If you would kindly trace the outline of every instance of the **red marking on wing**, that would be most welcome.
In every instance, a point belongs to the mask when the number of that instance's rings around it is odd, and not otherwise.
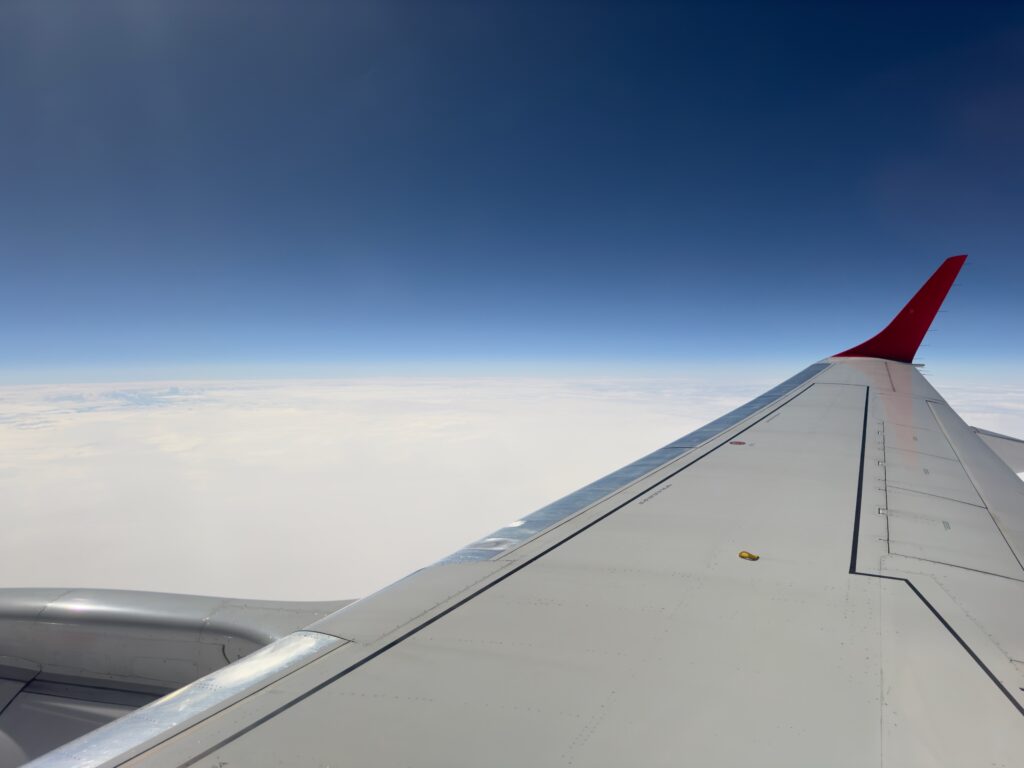
[[[967,257],[966,254],[947,258],[901,311],[881,332],[861,344],[839,353],[833,356],[871,357],[911,363],[927,331]]]

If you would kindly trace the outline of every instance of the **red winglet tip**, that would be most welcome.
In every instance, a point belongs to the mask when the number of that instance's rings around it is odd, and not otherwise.
[[[966,255],[958,255],[946,259],[888,326],[875,336],[859,345],[834,355],[834,357],[870,357],[911,363],[924,337],[967,257]]]

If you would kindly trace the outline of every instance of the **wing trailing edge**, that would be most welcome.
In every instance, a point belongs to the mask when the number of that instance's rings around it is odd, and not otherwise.
[[[865,342],[837,354],[833,357],[869,357],[911,363],[923,339],[967,257],[966,255],[958,255],[946,259],[893,320],[879,333]]]

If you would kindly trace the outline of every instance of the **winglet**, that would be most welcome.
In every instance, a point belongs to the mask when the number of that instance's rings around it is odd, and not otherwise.
[[[872,338],[854,347],[834,355],[834,357],[872,357],[902,362],[911,363],[927,331],[966,259],[966,254],[947,258],[887,327]]]

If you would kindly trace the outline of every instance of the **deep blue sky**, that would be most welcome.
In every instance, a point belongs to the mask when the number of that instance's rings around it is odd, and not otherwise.
[[[1024,4],[824,3],[370,2],[50,2],[0,3],[0,380],[139,372],[309,371],[332,366],[418,364],[656,366],[739,359],[809,361],[856,343],[880,328],[944,257],[964,251],[972,255],[922,358],[990,363],[1022,354],[1024,268]]]

